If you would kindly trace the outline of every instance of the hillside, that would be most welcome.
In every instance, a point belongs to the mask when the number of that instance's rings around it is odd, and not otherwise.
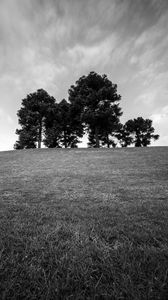
[[[167,299],[168,289],[168,147],[152,147],[148,148],[104,149],[41,149],[0,152],[0,287],[0,299],[163,299]]]

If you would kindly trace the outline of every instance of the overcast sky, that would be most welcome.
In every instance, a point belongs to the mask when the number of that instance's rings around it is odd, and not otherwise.
[[[48,93],[56,98],[57,102],[68,97],[68,89],[81,75],[86,75],[91,71],[107,75],[110,80],[118,85],[118,92],[122,95],[121,105],[123,112],[122,123],[133,117],[141,116],[152,119],[156,132],[160,135],[160,139],[154,145],[168,145],[168,0],[0,0],[0,150],[13,149],[13,145],[17,138],[15,131],[18,126],[17,111],[21,106],[21,101],[28,94],[35,91],[39,88],[45,89]]]

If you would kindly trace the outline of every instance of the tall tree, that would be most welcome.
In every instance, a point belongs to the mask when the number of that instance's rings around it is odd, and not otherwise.
[[[88,131],[92,136],[92,140],[95,140],[95,147],[100,147],[100,140],[105,134],[107,138],[107,145],[110,146],[110,143],[108,143],[108,138],[110,134],[112,134],[116,127],[119,122],[119,118],[122,114],[119,104],[121,97],[117,92],[117,85],[112,83],[107,77],[106,75],[100,75],[94,72],[90,72],[88,76],[84,76],[80,77],[76,84],[71,86],[69,90],[69,100],[73,106],[78,107],[78,114],[80,121],[86,125]]]
[[[47,147],[62,147],[62,146],[66,148],[71,147],[71,148],[76,147],[79,142],[79,137],[83,137],[83,129],[82,125],[79,121],[78,119],[78,115],[76,113],[76,108],[77,107],[73,106],[64,99],[61,102],[56,105],[54,110],[50,111],[49,118],[46,119],[46,123],[45,124],[46,128],[45,133],[45,138],[44,142]]]
[[[133,119],[128,120],[125,124],[125,127],[128,132],[130,132],[131,135],[133,139],[133,143],[135,144],[135,147],[140,147],[150,145],[152,138],[153,140],[157,140],[159,139],[159,135],[158,134],[154,134],[155,129],[154,128],[152,125],[152,120],[148,119],[143,119],[142,117],[138,117],[138,118],[131,120]]]
[[[44,122],[47,116],[49,110],[55,105],[55,101],[54,97],[51,97],[46,91],[42,89],[38,89],[37,92],[29,94],[26,98],[22,100],[22,107],[18,110],[17,115],[19,119],[18,120],[18,121],[22,128],[21,130],[16,130],[16,134],[20,135],[19,136],[19,141],[17,141],[17,147],[21,147],[26,148],[30,145],[29,141],[33,140],[33,144],[37,142],[38,146],[38,148],[41,148],[42,137],[43,133],[44,126]]]
[[[61,123],[60,125],[61,119],[59,107],[59,104],[55,103],[51,109],[47,111],[47,117],[45,118],[44,125],[45,129],[44,130],[44,140],[43,138],[44,145],[48,147],[49,148],[60,148],[61,146],[60,142],[61,136]]]
[[[71,122],[70,109],[70,103],[68,103],[64,98],[59,104],[60,118],[61,136],[61,144],[66,148],[71,147],[72,144],[75,143],[77,144],[78,141],[77,140],[76,135],[75,135],[71,126]]]

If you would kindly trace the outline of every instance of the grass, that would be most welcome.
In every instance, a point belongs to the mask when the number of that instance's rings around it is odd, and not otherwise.
[[[0,152],[0,295],[0,299],[104,299],[168,299],[168,170],[168,147],[152,147],[151,148],[107,149],[57,149],[25,150],[6,152]]]

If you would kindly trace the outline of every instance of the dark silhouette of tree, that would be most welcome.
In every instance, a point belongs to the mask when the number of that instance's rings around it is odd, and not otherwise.
[[[49,111],[48,109],[47,116],[45,119],[44,124],[45,129],[44,130],[44,140],[43,138],[44,145],[48,147],[49,148],[59,148],[61,147],[60,143],[61,135],[60,113],[59,108],[59,104],[55,103]]]
[[[158,134],[154,134],[155,129],[154,128],[152,125],[152,120],[148,119],[143,119],[142,117],[138,117],[138,118],[132,120],[128,120],[125,124],[125,127],[128,132],[130,132],[131,136],[132,136],[133,142],[135,145],[135,147],[140,147],[145,146],[143,147],[150,145],[151,141],[151,139],[156,140],[158,140],[159,136]]]
[[[150,145],[152,139],[157,140],[160,136],[155,134],[152,125],[152,120],[139,117],[137,119],[129,120],[123,126],[120,122],[120,117],[122,114],[119,104],[121,97],[117,92],[117,85],[112,83],[105,75],[100,75],[95,72],[91,72],[86,76],[80,77],[75,84],[70,87],[69,92],[69,103],[64,98],[58,105],[55,99],[48,94],[45,90],[39,89],[34,93],[29,94],[26,98],[22,100],[21,108],[17,112],[18,119],[21,129],[17,129],[16,133],[19,137],[14,146],[15,149],[40,148],[43,140],[45,146],[51,148],[56,147],[75,148],[83,136],[85,129],[88,133],[88,147],[117,147],[116,139],[118,139],[122,147],[126,147],[132,144],[138,147]]]
[[[122,147],[126,147],[132,144],[133,142],[133,137],[131,135],[130,131],[127,130],[126,126],[121,124],[119,128],[118,132],[115,136],[119,141],[119,142]]]
[[[84,76],[80,77],[76,84],[71,86],[69,90],[69,100],[72,105],[78,107],[78,113],[80,121],[85,124],[90,135],[90,147],[94,139],[96,145],[92,145],[96,147],[100,147],[100,141],[101,137],[106,136],[107,144],[108,148],[110,146],[109,139],[109,135],[113,133],[114,130],[116,130],[116,125],[119,124],[119,118],[122,114],[121,109],[119,106],[119,102],[121,98],[121,96],[117,94],[117,85],[112,83],[107,77],[106,75],[100,75],[94,72],[90,72],[88,76]]]
[[[75,148],[79,142],[79,137],[83,137],[83,129],[82,125],[79,121],[78,119],[78,115],[76,115],[76,108],[74,107],[64,99],[61,102],[56,105],[55,106],[54,110],[50,111],[48,118],[46,118],[45,126],[46,130],[45,131],[45,135],[44,144],[48,147],[62,147],[69,148],[67,147]]]
[[[114,135],[110,135],[104,134],[105,135],[101,136],[101,142],[102,146],[107,146],[108,148],[113,147],[114,149],[117,145],[115,133]]]
[[[94,129],[90,130],[92,129],[88,130],[88,143],[87,144],[89,148],[96,148],[96,141]],[[98,138],[99,138],[100,141],[100,134]]]
[[[36,148],[36,131],[33,129],[28,128],[30,129],[23,128],[25,129],[19,129],[21,130],[17,129],[15,133],[19,135],[19,141],[15,141],[17,142],[14,144],[14,149],[18,150],[19,149],[23,149]]]
[[[75,126],[73,126],[73,118],[71,115],[71,106],[64,98],[59,104],[60,117],[61,135],[61,143],[65,148],[72,147],[76,147],[78,142],[79,142]]]
[[[46,91],[42,89],[38,89],[37,92],[29,94],[26,98],[22,100],[22,106],[19,111],[18,109],[17,115],[19,119],[18,120],[18,121],[22,128],[21,130],[16,130],[16,134],[20,135],[19,136],[19,140],[16,142],[15,147],[16,149],[21,148],[32,148],[36,147],[36,141],[38,145],[38,148],[41,148],[42,137],[43,133],[45,120],[48,114],[48,111],[55,105],[55,101],[54,97],[51,97]]]
[[[100,144],[99,142],[99,147],[106,147],[110,148],[111,147],[115,148],[117,145],[117,143],[115,141],[115,134],[114,136],[112,135],[107,134],[104,132],[98,135],[99,140]],[[89,148],[96,148],[96,142],[94,129],[90,129],[88,133],[88,141],[89,139],[88,144],[87,142]]]

